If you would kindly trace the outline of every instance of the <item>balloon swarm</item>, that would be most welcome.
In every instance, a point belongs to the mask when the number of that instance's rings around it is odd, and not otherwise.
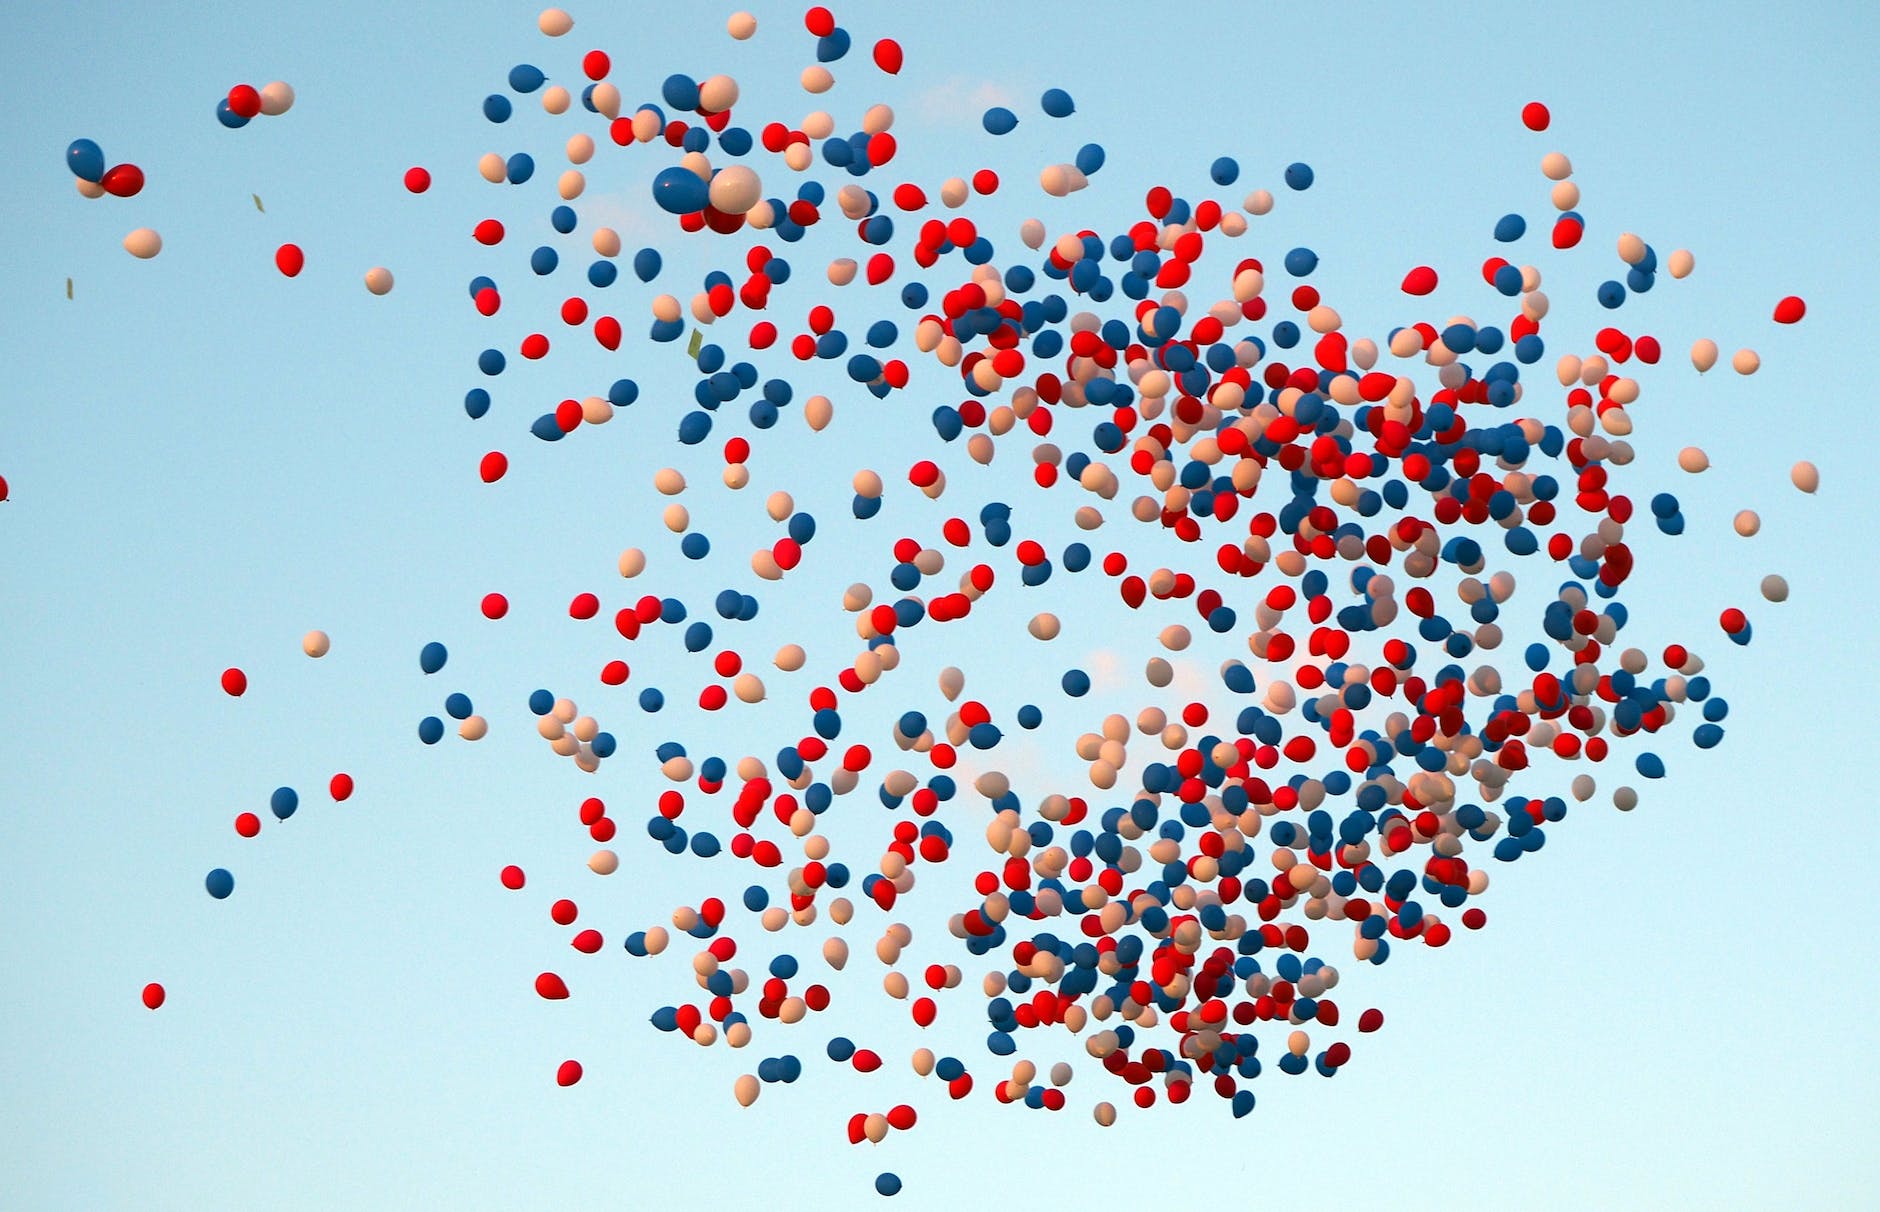
[[[591,714],[561,691],[519,689],[487,720],[453,690],[416,727],[420,745],[526,727],[581,772],[623,762],[636,779],[578,804],[581,858],[547,884],[633,873],[664,857],[721,872],[725,893],[618,932],[558,898],[551,913],[578,955],[690,953],[653,1031],[738,1050],[838,1013],[816,967],[838,972],[870,940],[889,1009],[849,1020],[855,1032],[893,1040],[953,1019],[984,1033],[979,1055],[912,1050],[912,1069],[945,1089],[1049,1113],[1068,1109],[1074,1067],[1134,1110],[1210,1094],[1244,1117],[1263,1070],[1334,1077],[1384,1017],[1360,1002],[1370,968],[1485,928],[1491,871],[1528,860],[1599,790],[1621,810],[1678,764],[1657,752],[1681,734],[1702,750],[1722,740],[1728,708],[1705,673],[1704,640],[1631,647],[1621,591],[1655,543],[1685,530],[1680,502],[1634,460],[1635,401],[1695,385],[1645,323],[1556,333],[1540,267],[1503,256],[1524,243],[1598,314],[1622,311],[1694,260],[1624,234],[1605,280],[1589,281],[1580,192],[1564,154],[1544,155],[1537,204],[1484,230],[1479,279],[1403,259],[1374,269],[1401,321],[1375,337],[1352,331],[1314,280],[1322,257],[1310,247],[1225,253],[1276,206],[1310,207],[1313,167],[1217,158],[1148,188],[1134,221],[1109,231],[1031,219],[1010,233],[975,220],[975,203],[1013,185],[984,167],[937,183],[902,177],[893,109],[749,120],[732,77],[672,75],[636,104],[600,50],[515,67],[479,111],[499,126],[530,96],[573,128],[562,174],[537,173],[561,149],[483,157],[484,180],[519,190],[462,233],[489,262],[467,299],[495,337],[465,358],[470,420],[491,416],[508,368],[546,359],[570,367],[566,398],[466,469],[465,492],[498,493],[517,464],[540,465],[635,407],[638,383],[588,371],[616,352],[692,381],[689,403],[633,410],[635,455],[666,449],[681,467],[643,468],[667,505],[623,530],[622,578],[707,567],[724,588],[705,602],[657,592],[579,593],[567,615],[610,636]],[[833,625],[780,648],[764,671],[737,637],[817,560],[858,563]],[[782,488],[748,508],[748,488],[791,411],[826,453],[783,469],[807,498],[837,477],[850,517],[815,518]],[[888,1063],[876,1048],[835,1033],[825,1047],[769,1054],[731,1085],[739,1104],[822,1063],[866,1076]],[[660,246],[631,250],[606,226],[577,236],[588,179],[634,188]],[[1021,123],[1046,142],[1086,118],[1056,87],[1019,112],[998,105],[973,122],[1004,149]],[[804,14],[802,89],[821,94],[853,45],[827,8]],[[145,178],[81,138],[66,153],[81,188],[134,199]],[[1103,175],[1105,149],[1089,143],[1037,175],[1041,197],[1063,200]],[[607,304],[623,264],[644,284],[694,262],[701,247],[713,268],[634,309]],[[839,412],[870,408],[903,418],[895,444],[858,450],[831,430]],[[287,111],[292,89],[234,86],[215,108],[224,127]],[[856,71],[879,80],[921,67],[919,48],[879,35]],[[290,825],[301,799],[287,786],[235,820],[241,838]],[[856,1113],[853,1143],[916,1128],[914,1107]],[[846,247],[818,274],[785,259],[819,227]],[[288,280],[318,273],[334,254],[280,243],[274,265]],[[683,500],[715,497],[714,522],[745,512],[753,539],[704,531]],[[633,1079],[569,1058],[551,1074],[560,1087]],[[1550,128],[1548,107],[1510,99],[1510,139]],[[415,166],[383,184],[431,206],[432,171]],[[579,995],[582,980],[542,970],[534,992],[549,1002]],[[783,694],[796,708],[783,732],[763,733],[757,706]],[[459,667],[436,640],[415,653],[419,678]],[[472,604],[491,628],[522,613],[494,591]],[[1724,603],[1720,638],[1749,642],[1749,612]],[[555,239],[518,250],[540,199]],[[1211,193],[1256,170],[1270,179],[1238,201]],[[1015,612],[1029,638],[989,636],[987,619]],[[219,866],[204,879],[210,897],[231,897],[235,877]],[[514,864],[495,873],[503,889],[539,895]],[[909,684],[904,666],[943,666],[936,688]],[[1089,645],[1083,667],[1050,657],[1052,643]],[[734,41],[757,35],[756,18],[738,12],[725,26]],[[558,39],[574,19],[549,9],[537,26]],[[1721,356],[1707,337],[1690,354],[1699,374]],[[145,228],[124,243],[139,258],[162,246]],[[1793,325],[1806,307],[1789,295],[1772,318]],[[1084,1106],[1104,1126],[1120,1114],[1106,1097]],[[1676,460],[1688,474],[1711,466],[1694,446]],[[1802,462],[1792,483],[1814,494],[1820,473]],[[320,659],[333,641],[313,630],[301,649]],[[221,689],[241,697],[248,677],[231,666]],[[1749,375],[1761,358],[1744,348],[1728,364]],[[491,641],[456,633],[467,658]]]

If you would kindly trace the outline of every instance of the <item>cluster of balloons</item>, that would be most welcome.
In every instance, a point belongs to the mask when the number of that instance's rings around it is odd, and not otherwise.
[[[67,150],[67,163],[76,180],[78,192],[86,198],[100,198],[107,195],[128,198],[138,195],[144,188],[145,176],[141,168],[128,162],[108,167],[101,147],[88,137],[72,141]],[[151,228],[136,228],[125,236],[122,246],[135,257],[147,260],[157,255],[162,245],[160,236]]]
[[[215,110],[216,116],[221,125],[230,129],[241,129],[257,116],[278,116],[286,113],[295,102],[295,90],[285,82],[274,81],[258,89],[246,83],[234,85],[217,103]]]
[[[1270,189],[1217,199],[1243,172],[1231,156],[1145,194],[1136,220],[1107,231],[1025,222],[1011,243],[967,213],[999,177],[869,183],[900,171],[890,108],[746,124],[737,80],[671,75],[636,109],[597,49],[581,57],[578,96],[525,63],[506,82],[583,126],[564,146],[570,164],[637,155],[674,240],[697,237],[722,256],[687,299],[661,293],[638,322],[600,313],[624,249],[610,228],[586,236],[595,259],[576,267],[584,173],[570,168],[548,199],[554,240],[517,255],[496,216],[473,229],[491,264],[468,294],[497,340],[476,352],[468,418],[497,417],[509,353],[570,368],[566,400],[522,428],[548,444],[592,431],[638,399],[634,380],[601,378],[547,332],[586,327],[603,349],[670,361],[694,386],[669,438],[678,452],[724,437],[715,517],[750,516],[753,542],[735,549],[700,532],[684,499],[706,487],[671,466],[650,473],[666,505],[643,539],[719,575],[710,601],[579,594],[568,615],[612,630],[595,713],[546,688],[515,697],[552,751],[590,773],[615,760],[650,764],[642,854],[738,869],[746,883],[621,937],[627,955],[650,960],[689,939],[688,993],[650,1014],[655,1030],[731,1050],[832,1009],[811,967],[844,968],[855,932],[874,933],[884,995],[915,1033],[966,1016],[985,1028],[984,1053],[1010,1073],[977,1086],[967,1061],[916,1047],[907,1063],[947,1089],[1051,1114],[1069,1106],[1074,1063],[1021,1056],[1074,1037],[1091,1073],[1141,1110],[1208,1091],[1244,1117],[1263,1070],[1334,1077],[1384,1016],[1340,1005],[1350,974],[1486,926],[1490,867],[1530,857],[1612,768],[1661,779],[1673,764],[1645,748],[1684,729],[1699,750],[1719,744],[1728,711],[1694,645],[1630,646],[1622,590],[1643,554],[1641,502],[1663,537],[1687,525],[1674,493],[1649,493],[1630,438],[1635,402],[1670,379],[1651,331],[1557,332],[1539,266],[1492,255],[1458,288],[1424,264],[1402,276],[1403,323],[1377,336],[1351,331],[1316,282],[1321,254],[1311,247],[1220,254],[1276,205]],[[830,611],[830,633],[774,653],[777,686],[793,686],[819,653],[798,731],[760,737],[740,722],[622,748],[601,718],[627,711],[650,734],[680,679],[703,712],[735,714],[773,694],[737,641],[766,603],[737,585],[780,585],[808,560],[848,560],[880,552]],[[830,455],[792,467],[805,483],[839,473],[853,493],[839,555],[813,545],[829,527],[782,489],[744,510],[751,465],[793,408]],[[835,471],[852,453],[826,434],[838,400],[950,399],[911,423],[887,470]],[[971,897],[930,914],[947,957],[913,956],[917,877],[946,862],[975,864]],[[993,764],[1049,718],[1087,726],[1049,778]],[[1585,222],[1565,155],[1543,157],[1554,250],[1576,246]],[[1658,252],[1630,234],[1617,247],[1626,272],[1591,292],[1613,310],[1657,286]],[[820,95],[852,37],[819,6],[804,14],[817,59],[798,83]],[[994,466],[1000,447],[1021,449],[1011,490],[961,504],[947,473]],[[795,272],[783,254],[838,213],[844,249],[822,275]],[[1086,189],[1107,158],[1094,142],[1039,176],[1050,197]],[[802,1075],[802,1057],[765,1056],[731,1090],[741,1105]],[[1123,652],[1140,677],[1043,656],[1065,634]],[[1021,597],[1056,605],[990,645],[981,603]],[[838,315],[831,293],[856,279],[896,288],[886,314]],[[1112,596],[1142,622],[1135,636],[1080,632],[1092,596]],[[918,1121],[908,1105],[853,1118],[851,1140],[881,1142]],[[618,845],[619,816],[593,796],[576,813],[587,844]],[[562,897],[550,912],[583,957],[602,953],[604,938]],[[880,1051],[834,1034],[826,1060],[866,1076],[885,1064]],[[896,673],[915,650],[949,658],[933,698]],[[521,152],[479,165],[486,180],[527,190],[536,158]],[[824,830],[831,813],[878,823],[861,851]],[[443,707],[471,740],[490,726],[455,692]],[[1516,255],[1529,225],[1516,213],[1495,224],[1493,243]],[[272,103],[236,89],[222,108],[241,122]],[[1052,120],[1077,117],[1071,95],[1054,87],[1038,103]],[[1314,169],[1297,161],[1276,172],[1294,194],[1311,189]],[[666,259],[649,247],[631,258],[640,282],[660,277]],[[585,860],[596,877],[621,871],[622,855],[605,847]],[[1733,607],[1720,617],[1727,638],[1747,643],[1750,619]],[[650,558],[635,546],[616,561],[623,578],[642,577]],[[477,478],[498,486],[511,456],[490,450]],[[1013,131],[1018,116],[996,107],[982,121],[990,136]],[[875,67],[900,72],[900,43],[878,40]],[[509,617],[508,598],[488,593],[480,612],[492,624]],[[565,1000],[570,983],[545,970],[538,997]],[[755,36],[756,19],[738,12],[726,24],[734,40]],[[444,644],[421,650],[423,675],[446,668]],[[560,38],[573,19],[551,8],[537,26]],[[1528,132],[1549,129],[1538,101],[1520,111]],[[1621,780],[1607,798],[1628,811],[1639,794]],[[498,92],[482,112],[503,123],[513,102]],[[1681,249],[1664,259],[1674,281],[1694,264]],[[1089,707],[1127,691],[1134,714]],[[206,889],[227,898],[234,878],[218,867]],[[1695,446],[1676,460],[1687,473],[1710,466]],[[304,262],[288,244],[276,263],[291,278]],[[1791,296],[1773,318],[1793,324],[1806,309]],[[284,820],[298,799],[282,787],[270,807]],[[419,740],[435,745],[447,725],[427,716]],[[571,1058],[554,1075],[565,1088],[585,1075]],[[1795,487],[1817,491],[1814,467],[1797,464]],[[1789,593],[1773,574],[1759,588],[1770,603]],[[886,515],[904,529],[867,549]],[[515,313],[548,293],[539,325]],[[403,187],[424,194],[430,173],[412,168]],[[1106,1126],[1120,1113],[1105,1099],[1089,1109]]]

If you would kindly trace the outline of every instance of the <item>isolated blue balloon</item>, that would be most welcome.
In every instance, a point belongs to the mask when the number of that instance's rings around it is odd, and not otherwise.
[[[98,144],[89,139],[82,138],[72,142],[67,149],[68,167],[78,179],[93,183],[100,182],[106,168],[103,153]]]
[[[982,125],[987,132],[996,136],[1007,134],[1015,128],[1018,121],[1016,115],[1006,107],[994,107],[987,110],[982,119]]]
[[[448,657],[447,649],[441,642],[433,641],[424,645],[420,654],[420,668],[426,674],[434,674],[444,667]]]
[[[1080,669],[1070,669],[1062,676],[1061,683],[1063,691],[1071,697],[1081,697],[1089,692],[1091,684],[1088,674]]]
[[[514,91],[525,94],[533,92],[545,82],[545,75],[540,69],[528,64],[518,64],[509,71],[508,79],[509,85]]]
[[[1295,162],[1287,167],[1284,174],[1286,185],[1296,191],[1303,191],[1309,188],[1314,180],[1314,173],[1310,166],[1302,162]]]
[[[499,94],[491,94],[485,98],[482,108],[484,116],[493,123],[503,123],[512,115],[512,104],[507,98]]]
[[[1210,177],[1216,184],[1224,186],[1233,184],[1238,179],[1239,169],[1237,161],[1230,157],[1225,156],[1215,159],[1210,168]]]
[[[226,899],[232,892],[234,885],[234,878],[230,872],[222,868],[216,868],[209,872],[205,879],[206,891],[217,900]]]
[[[479,419],[488,413],[492,401],[489,393],[481,388],[475,388],[466,394],[465,401],[465,411],[473,419]]]
[[[899,1193],[902,1188],[902,1180],[892,1172],[883,1172],[875,1179],[875,1188],[880,1196],[891,1197]]]
[[[440,742],[444,734],[444,725],[442,720],[435,716],[428,716],[419,722],[419,736],[422,743],[426,745],[434,745]]]
[[[293,788],[284,786],[276,789],[272,794],[270,802],[271,811],[276,818],[284,821],[293,815],[298,805],[298,794]]]
[[[1047,115],[1056,118],[1068,117],[1075,109],[1074,103],[1068,92],[1059,88],[1052,88],[1045,91],[1041,98],[1041,107]]]
[[[1289,251],[1284,258],[1284,265],[1288,273],[1296,277],[1304,277],[1313,272],[1319,262],[1315,252],[1308,248],[1298,247]]]
[[[1598,302],[1607,309],[1616,309],[1622,305],[1626,297],[1626,290],[1624,285],[1615,280],[1608,280],[1600,285],[1597,291]]]
[[[659,274],[663,262],[660,254],[655,248],[647,247],[639,250],[634,257],[633,264],[634,273],[643,282],[650,282]]]
[[[1092,175],[1101,169],[1106,159],[1105,149],[1097,143],[1087,143],[1080,148],[1073,161],[1078,170],[1087,176]]]
[[[568,234],[574,231],[578,221],[577,213],[570,207],[565,205],[559,205],[551,213],[551,224],[558,233]]]
[[[542,245],[533,250],[530,260],[531,268],[538,276],[545,276],[552,273],[558,267],[559,257],[555,249],[547,245]]]
[[[663,170],[653,179],[652,192],[655,203],[666,212],[677,215],[693,214],[703,210],[709,201],[709,186],[698,175],[683,167],[674,166]]]

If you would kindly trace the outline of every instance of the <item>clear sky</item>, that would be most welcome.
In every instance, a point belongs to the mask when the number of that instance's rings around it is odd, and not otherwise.
[[[344,2],[231,9],[164,3],[15,6],[0,22],[0,266],[0,477],[0,1012],[0,1205],[19,1208],[864,1206],[880,1170],[907,1181],[896,1207],[1288,1201],[1417,1208],[1859,1206],[1879,1193],[1875,948],[1864,905],[1873,682],[1874,432],[1860,349],[1872,336],[1876,17],[1866,4],[1298,5],[836,5],[856,44],[823,98],[796,83],[814,53],[797,5],[752,4],[758,36],[734,43],[711,5],[577,7],[568,37],[544,39],[531,6],[482,0],[385,6]],[[1030,488],[1027,442],[982,469],[934,441],[927,414],[960,386],[903,342],[917,388],[883,402],[775,350],[760,365],[798,388],[737,496],[715,484],[740,405],[700,447],[672,441],[696,374],[682,347],[645,341],[649,299],[741,265],[751,237],[688,239],[648,199],[667,147],[612,148],[593,114],[546,115],[531,96],[499,127],[479,107],[523,61],[578,91],[582,53],[605,48],[629,111],[673,72],[738,77],[740,125],[893,105],[901,155],[868,186],[997,169],[1005,185],[968,212],[1014,264],[1019,222],[1120,232],[1156,183],[1192,200],[1270,187],[1279,202],[1189,290],[1200,306],[1226,292],[1234,257],[1262,257],[1277,303],[1287,248],[1318,251],[1317,283],[1355,338],[1423,318],[1512,313],[1475,272],[1490,254],[1540,266],[1555,305],[1522,412],[1559,419],[1551,363],[1608,321],[1661,337],[1667,356],[1641,380],[1629,493],[1677,492],[1689,529],[1674,541],[1635,521],[1628,644],[1692,643],[1731,708],[1721,748],[1692,747],[1693,710],[1653,744],[1671,777],[1640,784],[1626,746],[1539,853],[1492,871],[1488,929],[1372,967],[1342,957],[1341,1005],[1387,1015],[1334,1080],[1266,1071],[1244,1120],[1207,1092],[1097,1128],[1090,1105],[1128,1096],[1063,1032],[1023,1052],[1078,1067],[1062,1114],[997,1105],[976,962],[944,934],[981,860],[985,802],[967,793],[948,808],[958,856],[905,901],[912,964],[959,962],[969,975],[924,1034],[882,990],[872,906],[845,932],[857,957],[837,975],[815,958],[827,925],[773,937],[740,923],[752,977],[782,947],[834,993],[832,1011],[733,1051],[654,1032],[650,1011],[695,996],[688,945],[634,961],[620,939],[751,880],[741,863],[669,858],[641,827],[660,788],[650,750],[676,735],[694,754],[770,753],[807,730],[801,696],[856,652],[842,587],[886,580],[889,542],[994,498],[1013,502],[1017,529],[1061,551],[1073,498]],[[1124,612],[1095,571],[989,599],[968,624],[923,634],[843,730],[899,765],[886,729],[910,705],[943,718],[936,671],[955,663],[1003,722],[1035,700],[1047,725],[978,762],[1071,791],[1076,734],[1154,697],[1139,672],[1168,616]],[[689,707],[700,673],[672,638],[623,646],[605,621],[645,592],[680,597],[703,615],[727,585],[764,603],[735,641],[771,684],[772,702],[713,719]],[[890,288],[830,287],[824,266],[859,247],[839,218],[792,247],[771,315],[788,337],[822,301],[854,339],[881,315],[912,325]],[[621,753],[590,778],[548,753],[524,704],[536,686],[573,696],[621,738]],[[1622,231],[1696,254],[1696,272],[1606,314],[1593,300]],[[822,523],[802,569],[780,588],[750,576],[747,553],[781,533],[760,507],[780,487]],[[548,446],[527,432],[536,415],[626,374],[642,394],[611,423]],[[667,254],[660,280],[586,290],[589,235],[602,224]],[[137,198],[81,199],[62,158],[79,136],[149,176]],[[889,820],[866,784],[825,818],[840,859],[871,871]],[[571,237],[548,228],[563,142],[579,129],[603,138]],[[659,521],[652,470],[678,466],[714,557],[691,565]],[[291,112],[225,131],[211,111],[232,84],[278,79],[299,92]],[[1498,662],[1512,675],[1560,572],[1528,559]],[[1555,253],[1543,153],[1571,156],[1587,238]],[[416,723],[460,690],[492,724],[487,740],[420,746]],[[1133,530],[1119,507],[1098,548],[1213,571],[1210,554]],[[623,870],[599,879],[575,813],[584,795],[608,799]],[[628,337],[609,355],[553,313],[570,292],[620,316]],[[959,1104],[906,1064],[916,1045],[966,1060],[980,1088]],[[1108,158],[1084,192],[1046,198],[1036,174],[1094,141]],[[908,1101],[923,1118],[878,1146],[846,1143],[847,1117]],[[1699,336],[1762,354],[1755,376],[1693,372],[1684,353]],[[734,1078],[789,1052],[806,1073],[740,1110]],[[871,466],[891,484],[881,519],[852,522],[849,476]],[[534,181],[494,187],[474,172],[484,152],[534,154]],[[579,956],[547,907],[567,895],[607,943]],[[868,1078],[823,1058],[832,1034],[878,1049],[889,1064]],[[953,486],[937,505],[905,486],[908,463],[940,457]],[[1177,689],[1209,680],[1234,640],[1183,653]],[[478,317],[464,288],[480,272],[503,283],[504,313]],[[1731,604],[1751,613],[1754,643],[1730,645],[1715,620]],[[836,422],[812,435],[799,402],[819,390],[836,400]],[[891,35],[907,50],[899,77],[876,71],[867,48]],[[767,654],[793,640],[811,651],[805,673],[777,674]],[[1396,290],[1415,264],[1444,277],[1427,302]],[[515,345],[538,327],[556,339],[550,358],[524,366]],[[274,787],[297,786],[303,807],[278,825],[266,811]],[[1100,674],[1081,704],[1055,689],[1072,665]],[[509,477],[486,487],[475,468],[487,449],[510,453]],[[306,271],[284,279],[271,254],[288,240],[306,249]],[[1022,633],[1037,609],[1065,618],[1052,646]],[[1072,118],[1046,118],[1037,99],[1055,85],[1076,97]],[[119,246],[146,225],[166,242],[148,263]],[[510,371],[485,381],[474,360],[486,345],[510,351]],[[1531,226],[1511,252],[1489,233],[1512,210]],[[989,103],[1021,116],[1004,140],[979,129]],[[792,174],[760,152],[767,193],[792,196]],[[648,717],[632,704],[645,684],[682,704]],[[575,996],[545,1003],[531,982],[557,970]],[[468,234],[493,215],[512,235],[491,251]],[[529,274],[530,248],[563,249],[555,276]],[[626,546],[651,557],[637,583],[614,571]],[[496,405],[473,423],[460,401],[483,382]],[[1822,471],[1812,498],[1787,481],[1801,458]],[[566,617],[579,591],[601,595],[599,621]],[[595,671],[624,654],[633,679],[610,690]],[[1794,328],[1769,319],[1787,294],[1809,303]],[[1216,190],[1208,164],[1235,156],[1241,181]],[[426,678],[416,654],[435,639],[451,662]],[[1553,109],[1544,135],[1519,124],[1530,99]],[[1695,443],[1713,469],[1681,474],[1675,452]],[[1756,595],[1772,571],[1794,589],[1780,607]],[[201,884],[218,865],[238,882],[220,903]],[[1280,183],[1291,161],[1316,169],[1305,194]],[[300,654],[308,628],[332,634],[327,658]],[[397,286],[374,298],[360,276],[382,264]],[[323,791],[341,769],[359,784],[345,805]],[[437,178],[423,197],[400,186],[412,164]],[[500,624],[477,612],[491,590],[513,603]],[[1619,782],[1642,786],[1637,811],[1612,810]],[[217,687],[227,665],[250,676],[240,700]],[[1740,508],[1762,513],[1759,536],[1731,534]],[[235,836],[239,811],[264,816],[259,839]],[[554,1068],[572,1056],[587,1076],[561,1090]],[[530,872],[523,893],[497,883],[509,862]],[[170,992],[156,1014],[138,1002],[149,980]]]

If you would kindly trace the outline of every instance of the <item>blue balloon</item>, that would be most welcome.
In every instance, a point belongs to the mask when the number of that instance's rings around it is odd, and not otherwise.
[[[1081,697],[1089,692],[1091,685],[1090,678],[1086,672],[1080,669],[1070,669],[1062,676],[1061,683],[1063,691],[1071,697]]]
[[[433,641],[425,644],[420,653],[420,668],[426,674],[434,674],[444,667],[448,657],[447,649],[441,642]]]
[[[657,712],[663,707],[664,701],[663,693],[656,688],[644,688],[639,697],[639,704],[642,710],[651,713]]]
[[[565,205],[559,205],[551,213],[551,224],[558,233],[568,234],[574,231],[578,221],[577,213],[570,207]]]
[[[902,1188],[902,1180],[892,1172],[883,1172],[875,1179],[875,1188],[880,1196],[891,1197],[899,1193]]]
[[[78,179],[93,183],[100,182],[107,166],[100,145],[89,139],[81,138],[72,142],[68,147],[67,154],[68,167]]]
[[[1231,185],[1238,179],[1239,167],[1236,161],[1231,157],[1223,156],[1215,160],[1210,167],[1210,177],[1217,184],[1223,186]]]
[[[466,719],[473,713],[473,705],[471,699],[466,695],[460,692],[454,692],[447,697],[445,704],[446,713],[454,719],[461,721]]]
[[[518,64],[509,71],[508,79],[509,85],[514,91],[525,94],[533,92],[545,82],[546,76],[540,69],[528,64]]]
[[[533,176],[535,165],[532,157],[527,154],[518,152],[510,156],[506,163],[506,174],[510,184],[523,184]]]
[[[511,116],[512,110],[511,101],[499,94],[491,94],[485,98],[482,108],[484,116],[493,123],[503,123]]]
[[[1298,247],[1289,251],[1284,258],[1284,265],[1288,273],[1296,277],[1303,277],[1312,273],[1318,264],[1318,258],[1315,252],[1308,248]]]
[[[815,54],[819,63],[837,62],[847,54],[852,44],[850,35],[843,29],[837,26],[830,34],[819,37]]]
[[[693,214],[703,210],[709,202],[709,186],[698,175],[683,167],[674,166],[663,170],[653,179],[652,192],[655,203],[666,212],[677,215]]]
[[[676,73],[667,77],[662,86],[662,99],[675,110],[688,111],[697,109],[700,103],[700,90],[696,81],[686,75]]]
[[[1638,755],[1635,761],[1635,766],[1638,772],[1642,777],[1650,779],[1659,779],[1665,776],[1665,767],[1661,757],[1649,751]]]
[[[1597,292],[1597,299],[1601,306],[1610,309],[1615,309],[1621,306],[1625,300],[1626,290],[1624,285],[1615,280],[1608,280],[1599,286]]]
[[[531,425],[531,433],[539,439],[545,441],[559,441],[565,434],[555,413],[540,414]]]
[[[1016,115],[1006,107],[994,107],[985,111],[982,120],[983,127],[990,134],[998,136],[1010,133],[1016,126],[1018,121]]]
[[[558,267],[559,257],[555,249],[547,245],[539,246],[532,252],[530,262],[533,272],[540,276],[545,276],[552,273]]]
[[[419,738],[424,745],[434,745],[440,742],[445,731],[443,721],[435,716],[428,716],[419,722]]]
[[[647,247],[637,251],[633,261],[634,274],[643,282],[650,282],[659,274],[663,263],[660,253],[655,248]]]
[[[1052,88],[1045,91],[1041,98],[1041,107],[1047,115],[1056,118],[1068,117],[1075,109],[1074,103],[1070,95],[1064,89]]]
[[[276,789],[270,798],[270,809],[277,819],[284,821],[293,815],[298,805],[298,794],[293,788],[284,786]]]
[[[1517,241],[1526,233],[1526,223],[1522,215],[1511,213],[1505,215],[1497,221],[1493,234],[1496,241],[1507,243]]]
[[[226,97],[217,102],[216,115],[219,122],[228,129],[241,129],[251,120],[236,113],[229,107]]]
[[[1284,173],[1285,182],[1288,187],[1296,191],[1303,191],[1309,188],[1314,180],[1314,173],[1310,166],[1302,162],[1295,162],[1287,167]]]
[[[234,885],[234,878],[230,872],[222,868],[216,868],[209,872],[205,880],[205,887],[209,894],[217,900],[226,899],[232,892]]]
[[[493,377],[502,373],[506,365],[506,358],[500,350],[490,348],[481,352],[478,357],[478,369],[487,376]]]
[[[475,388],[466,394],[465,401],[465,411],[473,419],[479,419],[488,413],[491,406],[491,398],[488,392],[481,388]]]
[[[543,716],[549,714],[553,709],[555,698],[551,692],[546,689],[538,689],[531,693],[528,703],[530,711],[537,716]]]
[[[1087,176],[1095,174],[1105,164],[1106,154],[1104,148],[1097,143],[1087,143],[1080,148],[1073,161],[1078,170]]]

